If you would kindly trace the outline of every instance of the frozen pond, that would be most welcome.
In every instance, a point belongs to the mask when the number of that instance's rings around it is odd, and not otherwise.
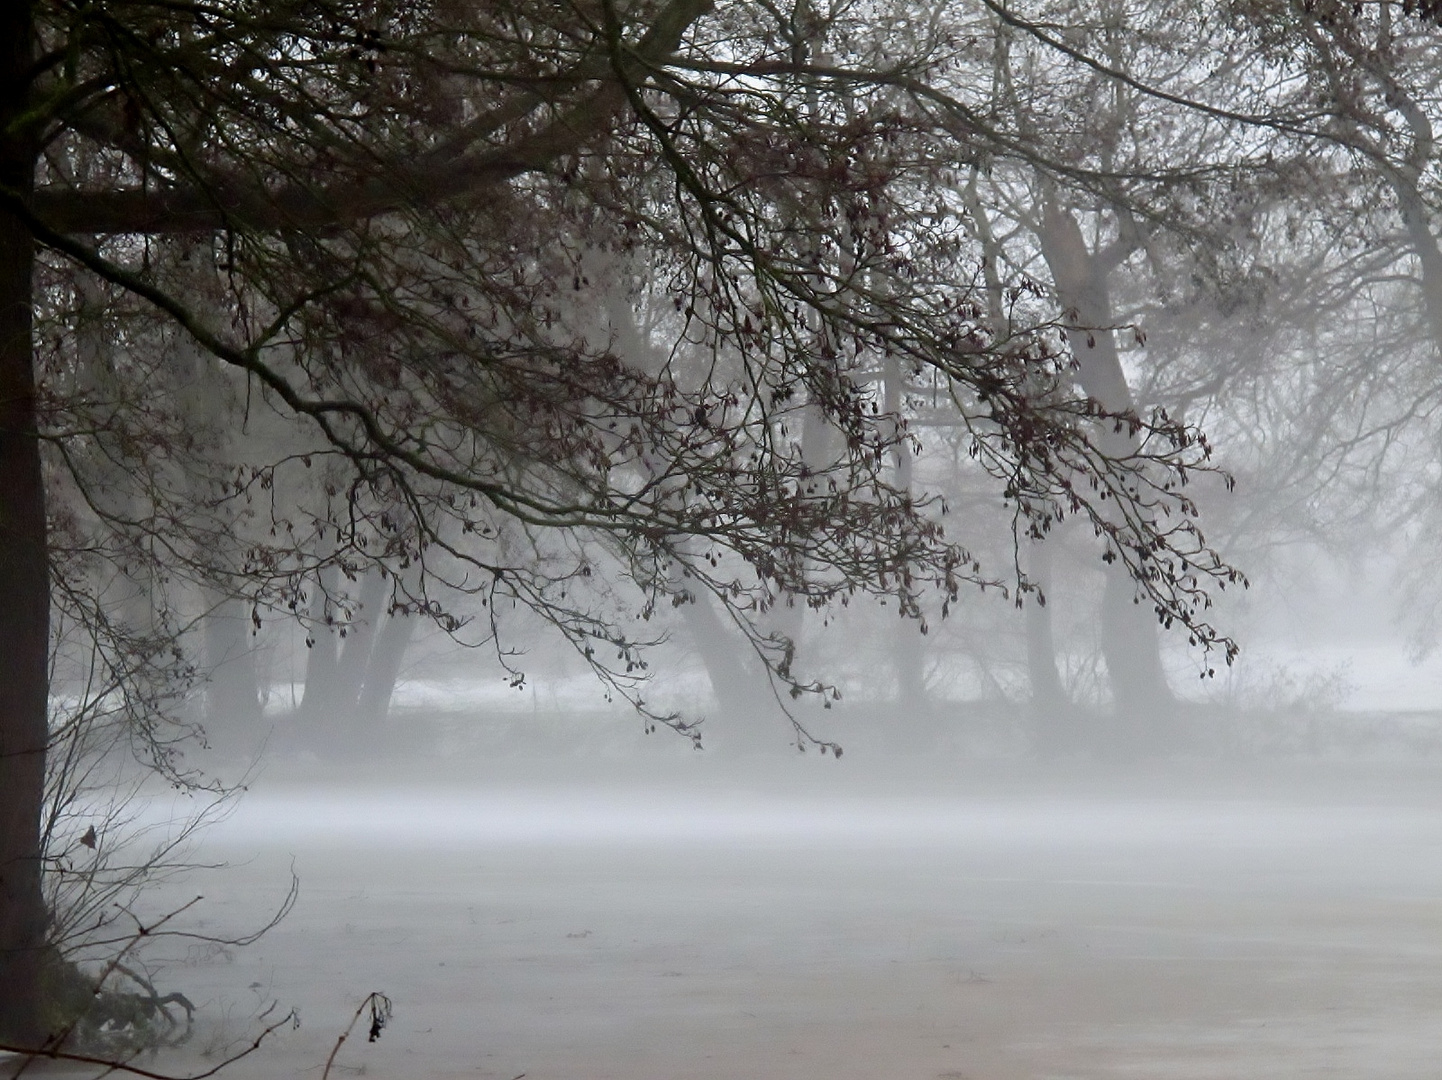
[[[1225,778],[1175,765],[1117,781],[1083,773],[1006,775],[974,767],[965,775],[877,780],[849,762],[812,763],[743,782],[717,766],[687,766],[663,782],[494,776],[474,787],[396,775],[368,785],[264,782],[211,838],[206,854],[245,861],[200,883],[206,928],[238,929],[281,895],[292,859],[303,886],[295,913],[254,948],[217,954],[195,949],[162,976],[205,1006],[205,1023],[187,1054],[219,1051],[270,1000],[299,1005],[304,1025],[232,1071],[235,1077],[320,1077],[319,1065],[365,992],[381,989],[395,1001],[395,1024],[372,1046],[359,1033],[341,1052],[338,1076],[657,1080],[726,1078],[1365,1077],[1437,1077],[1442,1023],[1442,778],[1417,770],[1254,771]]]

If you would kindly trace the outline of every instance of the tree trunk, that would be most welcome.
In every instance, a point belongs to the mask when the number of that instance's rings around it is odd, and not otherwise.
[[[724,722],[716,740],[724,746],[760,747],[777,730],[772,723],[778,712],[765,675],[754,670],[760,665],[748,663],[747,646],[725,624],[704,589],[687,588],[685,579],[673,572],[670,591],[677,595],[684,593],[691,598],[678,608],[702,661]],[[598,342],[604,340],[628,363],[655,374],[666,364],[666,353],[651,346],[643,333],[625,289],[628,271],[614,254],[593,249],[588,252],[588,275],[603,291],[604,326],[588,328]],[[796,608],[780,608],[775,618],[778,628],[795,642],[801,627],[801,614]],[[803,452],[816,454],[819,439],[811,409],[803,425]]]
[[[332,597],[338,587],[338,572],[334,566],[327,566],[319,572],[315,595],[311,598],[309,616],[311,620],[303,696],[299,711],[310,727],[320,723],[330,713],[335,696],[339,640],[338,633],[334,625]]]
[[[1053,550],[1042,540],[1032,540],[1028,546],[1028,578],[1039,587],[1047,605],[1034,596],[1027,598],[1025,605],[1025,636],[1030,695],[1029,705],[1034,728],[1040,737],[1061,734],[1060,724],[1068,713],[1070,704],[1057,667],[1052,608]],[[993,330],[1000,340],[1010,340],[1012,325],[998,268],[1004,263],[1005,254],[992,229],[990,215],[980,198],[977,187],[982,170],[974,166],[962,196],[983,251],[982,269],[989,316]],[[1036,385],[1032,390],[1038,397],[1046,391]]]
[[[1107,666],[1117,712],[1125,724],[1134,727],[1131,734],[1140,736],[1144,730],[1140,725],[1156,718],[1155,711],[1171,699],[1161,660],[1156,620],[1150,616],[1150,608],[1136,603],[1136,584],[1118,562],[1107,566],[1102,609],[1102,650]]]
[[[0,209],[0,598],[0,768],[0,1040],[34,1046],[43,1040],[40,990],[48,920],[41,883],[41,835],[48,726],[49,589],[45,500],[37,427],[32,322],[33,242],[24,224]],[[6,138],[24,109],[32,40],[30,4],[15,1],[0,8],[0,185],[24,193],[33,187],[34,148]]]
[[[244,603],[240,600],[211,597],[212,608],[203,621],[207,659],[208,679],[205,689],[207,733],[213,737],[219,734],[226,742],[233,742],[232,735],[247,743],[252,740],[262,719],[260,686],[251,631],[252,624]]]
[[[199,554],[199,560],[211,560],[219,582],[206,589],[207,612],[202,621],[207,663],[206,708],[207,733],[233,745],[253,746],[262,720],[262,697],[250,607],[238,594],[235,582],[240,576],[241,554],[233,542],[217,537],[210,550]],[[181,383],[179,400],[192,429],[214,441],[219,460],[230,468],[241,468],[245,455],[239,448],[231,408],[230,389],[212,357],[182,336],[176,345],[172,363]],[[218,310],[221,305],[219,272],[199,274],[193,297],[197,307]],[[226,500],[217,509],[229,527],[228,537],[240,536],[234,504]],[[195,481],[194,500],[204,506],[210,496],[203,484]]]
[[[339,718],[352,716],[359,702],[364,681],[370,664],[379,624],[385,613],[387,579],[377,570],[371,569],[362,576],[355,610],[340,648],[332,706]]]
[[[901,619],[890,637],[893,667],[895,674],[897,703],[913,715],[926,708],[925,673],[925,639],[918,620],[907,617]],[[896,423],[895,434],[901,435],[904,388],[901,367],[894,356],[886,356],[883,365],[883,409]],[[913,482],[914,464],[911,445],[903,439],[894,448],[896,489],[910,494]]]
[[[681,580],[673,581],[673,592],[687,592],[691,599],[680,605],[680,611],[699,653],[725,724],[719,731],[718,741],[723,745],[751,746],[774,745],[766,737],[778,731],[773,722],[778,712],[766,676],[754,670],[760,664],[748,664],[735,634],[729,632],[713,606],[709,596],[695,589],[686,589]]]
[[[1421,289],[1430,333],[1435,348],[1442,352],[1442,251],[1432,230],[1429,210],[1418,187],[1408,183],[1400,176],[1393,174],[1389,177],[1398,202],[1404,224],[1421,269]]]
[[[1066,333],[1077,363],[1077,379],[1083,391],[1110,413],[1126,412],[1135,408],[1111,328],[1114,318],[1107,280],[1107,268],[1087,248],[1080,229],[1071,213],[1051,203],[1046,206],[1039,240],[1063,308],[1076,313],[1075,328]],[[1102,645],[1117,714],[1128,734],[1144,722],[1162,716],[1172,699],[1162,669],[1158,628],[1149,605],[1135,603],[1136,585],[1119,561],[1107,565],[1101,625]],[[1137,451],[1137,437],[1104,425],[1097,441],[1100,448],[1112,458],[1124,458]]]
[[[377,638],[365,675],[358,702],[357,715],[361,732],[377,735],[383,731],[401,666],[417,622],[416,617],[402,613],[391,613]]]
[[[1041,603],[1036,596],[1027,597],[1025,626],[1027,660],[1030,689],[1030,707],[1039,725],[1050,726],[1059,719],[1067,704],[1065,690],[1057,668],[1052,615],[1052,551],[1044,541],[1032,541],[1029,547],[1028,578],[1038,586],[1047,603]]]

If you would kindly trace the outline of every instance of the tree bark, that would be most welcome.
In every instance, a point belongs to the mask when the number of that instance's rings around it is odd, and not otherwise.
[[[748,664],[735,633],[729,632],[704,591],[685,588],[684,582],[678,579],[673,582],[673,592],[687,592],[691,600],[680,605],[681,614],[706,670],[719,710],[726,722],[719,730],[719,742],[744,746],[774,745],[766,737],[776,731],[774,721],[777,711],[766,676],[753,670],[757,665]]]
[[[0,826],[0,1040],[29,1045],[42,1043],[41,976],[48,922],[41,881],[41,834],[48,727],[49,590],[45,496],[37,430],[35,374],[32,340],[32,277],[36,249],[22,221],[0,209],[0,598]],[[32,41],[31,4],[16,2],[0,5],[0,185],[25,194],[33,187],[35,149],[8,136],[25,108]]]
[[[1084,392],[1110,413],[1133,411],[1134,404],[1111,329],[1115,320],[1107,280],[1108,267],[1090,251],[1072,213],[1053,204],[1046,205],[1039,239],[1063,308],[1075,314],[1074,328],[1066,333],[1077,363],[1077,380]],[[1172,701],[1160,657],[1160,640],[1150,607],[1136,602],[1136,584],[1120,560],[1107,564],[1101,624],[1103,653],[1117,713],[1125,728],[1134,728],[1149,717],[1159,715]],[[1136,437],[1105,425],[1097,441],[1103,451],[1113,458],[1125,458],[1136,451]]]
[[[338,633],[333,624],[333,606],[332,597],[338,587],[338,572],[334,566],[328,566],[319,571],[315,594],[311,599],[309,615],[311,622],[303,696],[299,711],[310,726],[315,726],[330,712],[335,695],[336,672],[338,660]]]
[[[1029,546],[1028,578],[1039,587],[1047,602],[1044,606],[1034,595],[1026,601],[1025,625],[1027,660],[1033,718],[1039,727],[1053,727],[1067,707],[1066,693],[1057,667],[1052,614],[1052,552],[1045,541],[1032,541]]]
[[[362,576],[354,616],[348,625],[339,656],[332,705],[339,717],[353,714],[359,702],[363,686],[370,664],[380,622],[385,613],[387,580],[378,570],[371,569]]]
[[[1417,185],[1407,183],[1403,177],[1393,174],[1389,178],[1398,202],[1405,228],[1420,265],[1423,300],[1430,334],[1436,349],[1442,353],[1442,251],[1432,230],[1428,208]]]
[[[417,621],[416,617],[402,613],[393,613],[388,615],[373,648],[358,700],[357,714],[361,732],[377,736],[383,732],[398,676]]]
[[[899,621],[890,637],[893,667],[895,673],[897,702],[912,715],[925,710],[927,704],[925,682],[926,650],[919,620],[904,616]],[[886,356],[883,365],[883,408],[897,423],[896,434],[901,434],[904,389],[901,368],[894,356]],[[894,450],[896,488],[909,494],[913,485],[914,464],[911,445],[903,440],[897,443]]]

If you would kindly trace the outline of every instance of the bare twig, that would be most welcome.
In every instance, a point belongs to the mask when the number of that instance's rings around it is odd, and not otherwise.
[[[330,1072],[338,1052],[353,1030],[364,1012],[369,1008],[370,1014],[370,1025],[368,1031],[368,1041],[376,1041],[384,1027],[390,1020],[392,1013],[392,1003],[386,995],[372,991],[362,1002],[356,1010],[350,1022],[338,1038],[327,1059],[322,1074],[321,1080],[329,1080]]]
[[[28,1063],[39,1058],[93,1065],[104,1068],[102,1076],[112,1072],[121,1072],[153,1080],[206,1080],[259,1049],[265,1039],[281,1027],[298,1024],[298,1013],[293,1009],[283,1017],[264,1028],[246,1048],[206,1070],[192,1074],[169,1074],[142,1068],[126,1062],[99,1056],[72,1052],[53,1047],[39,1050],[0,1042],[0,1051],[24,1056],[25,1061],[13,1076],[18,1077]]]

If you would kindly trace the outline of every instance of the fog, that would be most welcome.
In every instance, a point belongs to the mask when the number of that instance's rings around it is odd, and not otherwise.
[[[1027,695],[1018,635],[927,644],[926,698],[904,709],[886,669],[887,623],[847,624],[841,647],[818,616],[799,623],[798,640],[850,682],[829,710],[809,702],[744,718],[725,711],[680,623],[651,685],[655,699],[704,718],[701,741],[645,724],[626,702],[608,701],[585,667],[538,633],[503,666],[423,631],[410,644],[384,724],[353,736],[343,715],[309,719],[299,707],[306,645],[284,624],[269,631],[264,722],[247,730],[216,724],[211,747],[187,752],[213,776],[244,785],[218,798],[141,786],[120,823],[134,853],[205,819],[163,862],[178,865],[127,896],[131,916],[160,930],[137,951],[156,990],[182,992],[197,1009],[190,1037],[160,1058],[167,1072],[198,1073],[237,1053],[291,1008],[298,1014],[225,1071],[236,1079],[316,1076],[370,991],[386,994],[395,1012],[375,1043],[364,1040],[365,1017],[336,1053],[333,1075],[623,1078],[1034,1077],[1433,1076],[1442,1026],[1442,717],[1434,708],[1442,661],[1418,654],[1389,610],[1390,592],[1338,575],[1276,601],[1261,584],[1246,619],[1256,631],[1232,669],[1200,681],[1192,651],[1161,639],[1175,700],[1157,724],[1166,739],[1119,745],[1107,700],[1072,682],[1073,705],[1061,716],[1038,716]],[[296,882],[295,905],[254,943],[234,943],[271,920]],[[959,617],[994,625],[1018,615],[978,608]],[[1081,634],[1059,638],[1059,652],[1097,647]]]
[[[0,3],[0,1069],[142,1075],[148,1080],[406,1078],[1029,1078],[1435,1077],[1442,1035],[1442,156],[1442,0],[1191,5],[1085,0],[636,0],[566,3],[86,4]]]
[[[201,1024],[185,1051],[199,1066],[244,1038],[247,1018],[275,1001],[300,1007],[301,1029],[277,1033],[263,1052],[232,1067],[235,1076],[305,1075],[317,1068],[366,991],[382,990],[395,1002],[395,1021],[373,1045],[354,1038],[340,1051],[340,1068],[378,1076],[914,1077],[1434,1075],[1442,981],[1442,813],[1433,765],[1254,762],[1243,765],[1175,761],[1122,769],[1007,761],[729,761],[699,756],[637,766],[626,759],[410,762],[358,777],[338,770],[275,770],[205,837],[205,855],[233,863],[150,897],[159,908],[205,893],[203,930],[263,921],[293,869],[302,884],[296,908],[257,945],[235,950],[187,946],[163,972],[201,1007]]]

